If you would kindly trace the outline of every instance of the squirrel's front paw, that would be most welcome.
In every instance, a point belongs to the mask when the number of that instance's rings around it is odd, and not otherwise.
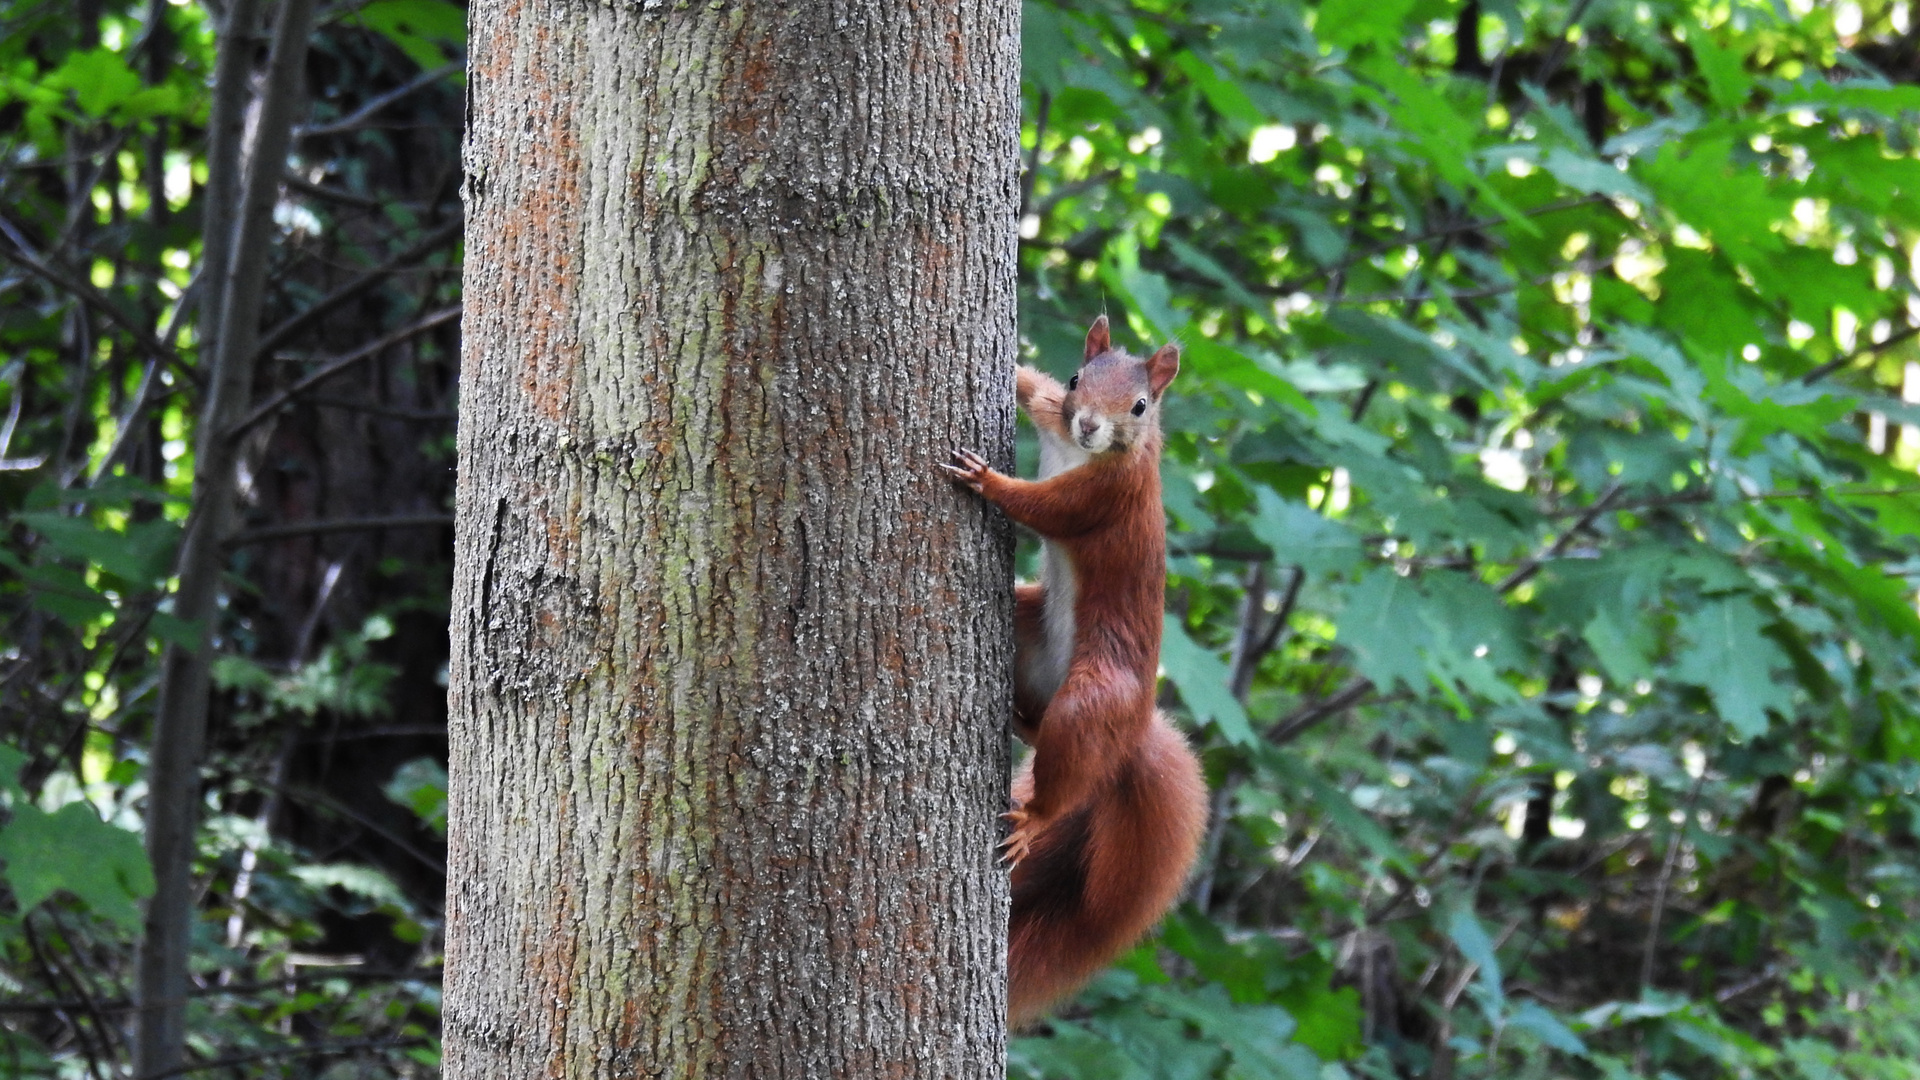
[[[1026,857],[1033,842],[1041,830],[1041,823],[1033,820],[1024,809],[1013,809],[1002,816],[1014,826],[1013,830],[1000,846],[1000,862],[1010,868],[1016,866]]]
[[[985,461],[971,451],[954,448],[951,452],[954,464],[943,464],[939,466],[952,479],[967,486],[976,493],[982,492],[986,478],[992,471]]]

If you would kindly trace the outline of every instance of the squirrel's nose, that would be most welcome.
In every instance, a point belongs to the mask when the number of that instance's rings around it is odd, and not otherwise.
[[[1094,434],[1098,427],[1098,422],[1096,418],[1089,416],[1081,416],[1078,421],[1078,427],[1083,435],[1090,435]]]

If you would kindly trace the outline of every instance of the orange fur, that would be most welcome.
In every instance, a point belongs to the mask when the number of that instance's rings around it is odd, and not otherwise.
[[[1206,824],[1206,787],[1186,740],[1154,708],[1165,582],[1165,525],[1159,476],[1158,400],[1178,369],[1177,350],[1168,345],[1143,361],[1111,347],[1104,315],[1089,331],[1085,363],[1071,388],[1027,367],[1018,371],[1017,396],[1041,432],[1058,473],[1034,482],[997,474],[972,454],[957,452],[948,471],[1051,544],[1049,582],[1016,588],[1016,730],[1034,748],[1014,783],[1008,855],[1015,860],[1009,944],[1009,1019],[1016,1027],[1034,1020],[1142,936],[1178,897]],[[1048,607],[1050,588],[1072,597],[1070,618]],[[1070,656],[1050,635],[1071,624]]]

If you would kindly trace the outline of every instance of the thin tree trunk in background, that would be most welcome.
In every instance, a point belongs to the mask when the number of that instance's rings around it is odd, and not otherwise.
[[[202,366],[210,364],[215,353],[231,261],[233,225],[240,193],[240,148],[243,138],[255,46],[254,35],[262,0],[228,0],[226,17],[220,29],[207,130],[207,181],[203,206],[202,259],[199,272],[203,283],[197,331]]]
[[[472,7],[467,262],[453,637],[445,1071],[450,1080],[561,1076],[998,1077],[1003,1069],[1005,874],[995,866],[996,815],[1006,807],[1010,656],[1010,531],[934,470],[952,445],[983,445],[1005,464],[1011,448],[1019,7],[1009,0],[970,5],[585,4],[483,0]]]
[[[153,730],[147,799],[146,844],[157,887],[148,904],[138,959],[135,1077],[168,1073],[183,1062],[188,967],[194,918],[192,870],[209,697],[209,676],[225,539],[231,528],[236,481],[234,446],[227,430],[246,410],[252,385],[259,319],[275,228],[272,217],[295,110],[303,100],[305,59],[316,0],[282,0],[247,173],[234,212],[208,216],[234,223],[229,266],[207,266],[213,293],[223,293],[214,350],[205,364],[208,391],[198,420],[192,512],[177,561],[179,577],[172,614],[196,626],[197,648],[168,647]]]

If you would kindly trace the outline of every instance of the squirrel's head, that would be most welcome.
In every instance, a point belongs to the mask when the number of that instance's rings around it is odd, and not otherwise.
[[[1084,364],[1068,382],[1061,410],[1071,439],[1083,449],[1094,454],[1126,451],[1157,430],[1161,396],[1178,372],[1180,352],[1175,344],[1165,345],[1143,360],[1113,347],[1105,314],[1095,320],[1086,337]]]

